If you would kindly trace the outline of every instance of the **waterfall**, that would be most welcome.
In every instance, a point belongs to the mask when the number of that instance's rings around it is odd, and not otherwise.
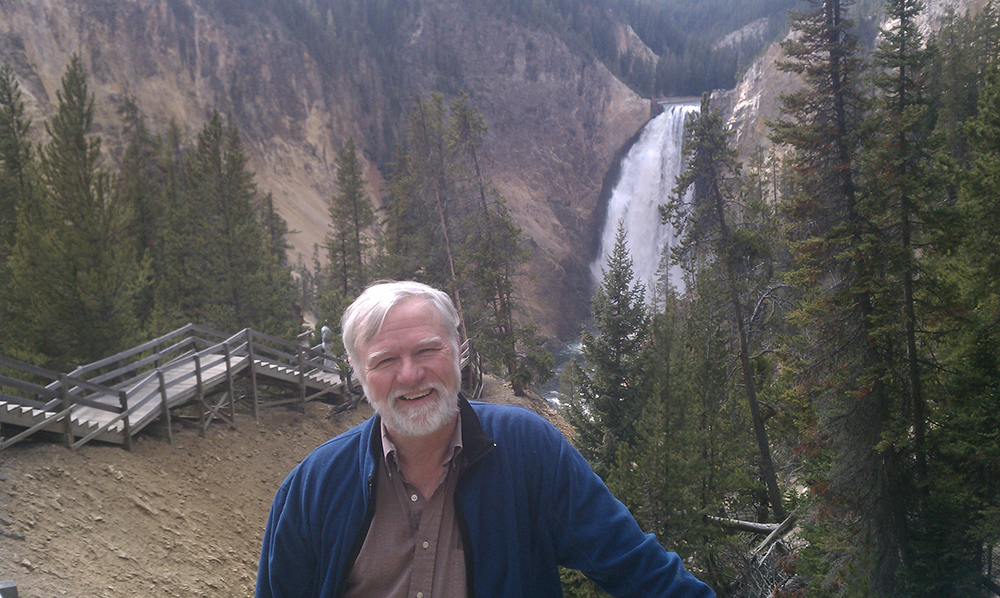
[[[684,125],[687,115],[698,111],[698,105],[693,103],[665,104],[662,113],[648,123],[643,130],[638,140],[630,149],[621,164],[620,178],[610,197],[598,257],[590,266],[595,281],[600,284],[602,272],[613,249],[619,221],[623,221],[627,236],[627,244],[633,260],[633,272],[636,280],[646,285],[655,280],[664,248],[674,242],[675,233],[670,225],[661,224],[658,206],[667,202],[683,165],[681,156],[684,133]],[[680,274],[676,267],[671,270],[671,283],[678,288],[683,288]]]

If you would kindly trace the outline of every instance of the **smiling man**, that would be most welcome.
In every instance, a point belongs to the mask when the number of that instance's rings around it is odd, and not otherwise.
[[[345,350],[376,413],[372,419],[320,446],[289,475],[276,495],[265,530],[256,591],[257,597],[383,597],[416,598],[561,596],[558,565],[580,569],[614,596],[711,597],[713,592],[683,569],[678,555],[666,552],[652,536],[642,533],[633,518],[559,432],[539,416],[519,407],[469,402],[460,394],[460,360],[457,312],[447,294],[416,282],[387,282],[370,286],[345,312],[342,322]]]

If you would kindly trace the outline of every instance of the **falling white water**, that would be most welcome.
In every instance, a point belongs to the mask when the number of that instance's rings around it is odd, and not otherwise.
[[[619,221],[623,222],[627,235],[627,244],[633,260],[633,272],[635,279],[648,287],[655,279],[664,248],[674,244],[675,232],[669,224],[661,224],[658,206],[667,203],[683,166],[682,153],[685,120],[688,114],[698,111],[698,104],[665,104],[662,113],[647,124],[639,138],[622,161],[619,180],[609,201],[598,257],[591,265],[592,275],[599,285],[603,277],[602,268],[606,268],[608,256],[613,252]],[[682,288],[680,273],[676,268],[672,268],[670,280],[673,287]]]

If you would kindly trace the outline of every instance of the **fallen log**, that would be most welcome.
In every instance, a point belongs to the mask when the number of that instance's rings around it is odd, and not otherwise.
[[[766,549],[771,544],[781,538],[794,528],[797,518],[793,512],[765,538],[752,552],[752,554],[757,554]]]
[[[767,535],[779,528],[779,524],[774,524],[760,523],[721,517],[707,515],[706,520],[726,528],[763,535]]]

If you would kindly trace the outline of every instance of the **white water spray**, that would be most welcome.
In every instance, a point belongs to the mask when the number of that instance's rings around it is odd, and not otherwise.
[[[648,287],[654,282],[664,248],[674,244],[675,232],[669,224],[662,224],[657,206],[667,203],[683,166],[682,153],[685,120],[688,114],[699,111],[698,105],[693,103],[665,105],[662,113],[648,123],[622,162],[619,180],[610,198],[598,257],[591,265],[592,275],[599,285],[603,277],[602,272],[613,249],[619,221],[623,221],[627,236],[627,244],[633,260],[633,272],[636,279]],[[680,272],[675,266],[671,272],[671,283],[678,288],[682,288]]]

